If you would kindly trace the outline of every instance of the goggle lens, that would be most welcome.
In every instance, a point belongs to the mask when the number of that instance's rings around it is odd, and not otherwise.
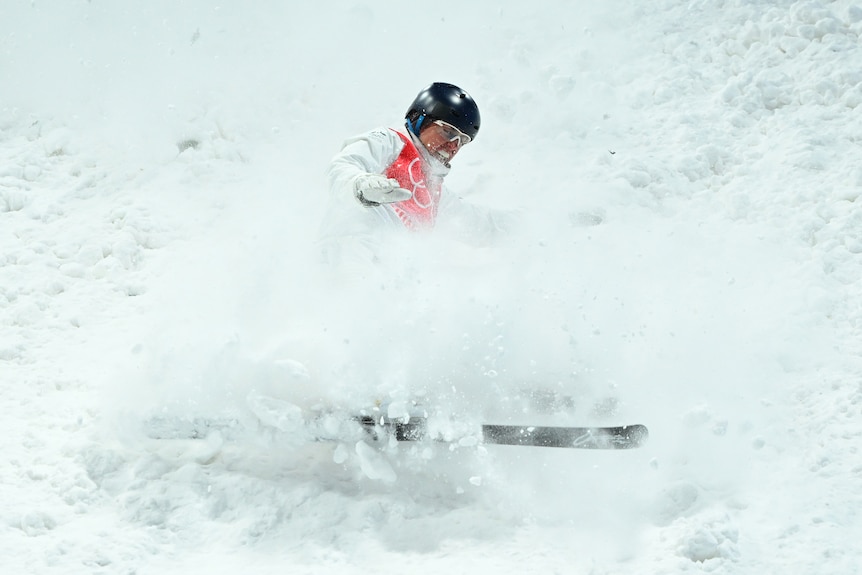
[[[435,120],[433,123],[441,128],[441,132],[446,139],[451,142],[457,140],[460,146],[463,146],[471,142],[471,138],[452,125],[440,120]]]

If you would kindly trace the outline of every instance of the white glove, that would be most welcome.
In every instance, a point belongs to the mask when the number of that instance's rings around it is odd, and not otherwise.
[[[372,207],[377,206],[383,203],[390,203],[403,201],[411,198],[413,193],[408,190],[401,188],[397,180],[388,178],[382,175],[374,174],[361,174],[354,179],[354,193],[356,197],[363,205]]]

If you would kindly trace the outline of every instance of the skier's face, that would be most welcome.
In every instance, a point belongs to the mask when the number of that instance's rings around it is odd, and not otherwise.
[[[463,145],[465,145],[470,142],[470,138],[455,127],[438,120],[429,124],[421,133],[419,139],[430,153],[438,159],[444,164],[448,165]]]

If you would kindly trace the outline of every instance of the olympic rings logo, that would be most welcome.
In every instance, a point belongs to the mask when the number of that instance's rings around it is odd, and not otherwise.
[[[417,157],[412,160],[408,166],[407,172],[412,186],[413,197],[413,201],[419,208],[426,209],[432,206],[432,199],[425,183],[424,179],[417,179],[414,175],[414,166],[418,166],[419,175],[422,175],[420,158]],[[425,191],[426,201],[421,202],[417,193],[420,189]]]

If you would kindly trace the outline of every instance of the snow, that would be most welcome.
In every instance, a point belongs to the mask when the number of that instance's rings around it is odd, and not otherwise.
[[[852,573],[862,564],[858,446],[862,430],[861,211],[855,206],[862,190],[862,5],[847,1],[758,2],[713,0],[543,4],[475,2],[410,11],[401,2],[194,2],[5,2],[0,8],[0,425],[0,544],[2,573],[360,573],[392,569],[421,573]],[[326,206],[324,167],[345,137],[379,125],[397,125],[414,93],[432,81],[454,82],[471,92],[484,114],[481,134],[454,161],[448,189],[483,207],[517,211],[520,225],[490,246],[466,246],[446,237],[390,238],[379,265],[340,273],[319,263],[314,240]],[[649,425],[651,441],[639,451],[602,452],[481,446],[468,436],[450,445],[309,442],[300,432],[299,415],[315,408],[368,409],[381,400],[392,417],[408,413],[418,398],[444,435],[482,421]],[[232,417],[246,432],[217,431],[199,440],[149,438],[144,424],[158,415],[177,422]],[[561,408],[540,414],[537,402]]]

